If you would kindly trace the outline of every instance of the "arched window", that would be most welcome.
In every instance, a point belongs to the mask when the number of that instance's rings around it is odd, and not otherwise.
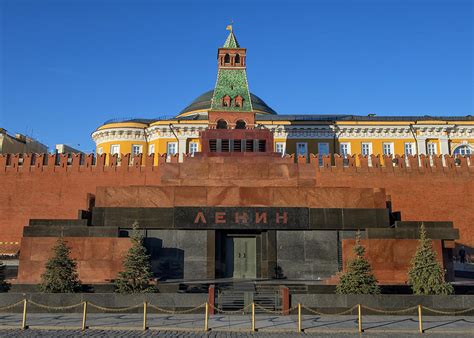
[[[236,123],[235,129],[246,129],[246,125],[245,121],[241,120],[238,120]]]
[[[236,95],[238,96],[234,97],[234,106],[237,107],[242,107],[243,102],[243,98],[240,95]]]
[[[240,55],[238,54],[236,54],[235,58],[235,62],[236,64],[240,64]]]
[[[222,106],[225,107],[230,107],[231,103],[231,99],[230,96],[226,95],[222,98]]]
[[[226,121],[221,119],[222,120],[219,120],[218,119],[217,124],[216,128],[219,129],[227,129],[227,123]]]
[[[230,63],[230,56],[229,54],[225,54],[224,59],[224,63],[226,64]]]
[[[453,152],[453,155],[459,155],[463,156],[472,154],[471,148],[467,145],[460,145],[462,146],[458,146]]]

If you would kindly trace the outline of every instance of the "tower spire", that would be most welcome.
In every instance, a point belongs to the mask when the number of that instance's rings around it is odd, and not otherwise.
[[[211,109],[215,111],[234,111],[249,112],[253,110],[250,94],[248,87],[246,72],[246,48],[241,48],[234,34],[232,23],[225,28],[230,31],[228,36],[223,46],[218,49],[218,74],[211,104]]]

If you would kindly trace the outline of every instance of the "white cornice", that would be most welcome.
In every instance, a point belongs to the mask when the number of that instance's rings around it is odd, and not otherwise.
[[[95,131],[92,135],[93,140],[97,143],[100,143],[114,141],[126,141],[130,140],[135,141],[141,141],[145,142],[146,140],[145,133],[144,129],[138,128],[129,128],[123,127],[125,128],[114,128],[106,129]]]

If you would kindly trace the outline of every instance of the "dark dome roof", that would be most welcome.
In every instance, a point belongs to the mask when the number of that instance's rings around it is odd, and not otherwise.
[[[189,105],[181,111],[178,115],[181,115],[190,112],[198,110],[209,110],[211,106],[211,102],[214,90],[209,91],[204,93],[198,97]],[[260,98],[254,94],[250,93],[252,104],[253,109],[264,113],[276,115],[277,113],[271,108]]]

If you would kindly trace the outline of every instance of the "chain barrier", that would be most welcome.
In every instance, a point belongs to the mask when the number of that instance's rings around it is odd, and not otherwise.
[[[44,309],[53,310],[65,310],[75,308],[81,306],[83,306],[83,302],[76,304],[68,306],[49,306],[37,303],[33,301],[29,300],[28,299],[27,303]],[[21,302],[23,302],[22,300]]]
[[[11,304],[3,307],[0,307],[0,311],[8,310],[24,303],[24,300],[21,300],[16,303]]]
[[[464,309],[466,310],[450,311],[444,311],[440,310],[432,309],[428,307],[422,306],[422,308],[429,311],[433,313],[444,315],[455,315],[467,313],[473,311],[474,311],[474,308]]]
[[[267,313],[277,315],[287,315],[291,313],[293,311],[297,309],[298,309],[298,307],[297,305],[293,307],[286,310],[271,310],[262,306],[258,304],[255,304],[255,307],[262,310]]]
[[[140,304],[133,306],[121,308],[111,308],[99,306],[92,303],[88,303],[88,306],[95,308],[99,310],[118,313],[119,312],[123,312],[135,309],[142,308],[144,304]]]
[[[386,310],[369,307],[361,304],[361,308],[367,310],[377,313],[389,315],[405,313],[416,310],[418,306],[415,306],[404,309],[396,310]],[[31,300],[27,300],[27,303],[44,309],[53,310],[66,310],[76,308],[84,305],[84,302],[79,303],[67,306],[50,306],[38,303]],[[104,307],[92,303],[88,303],[88,306],[99,310],[111,312],[123,312],[140,308],[142,308],[143,304],[120,308]],[[180,311],[164,309],[152,304],[148,304],[149,307],[161,312],[169,314],[185,314],[193,312],[206,306],[206,302],[193,308]],[[474,308],[470,308],[462,310],[446,311],[439,310],[424,306],[421,307],[423,309],[436,314],[445,315],[455,315],[464,314],[470,312],[474,312]],[[302,304],[300,306],[312,314],[321,315],[341,315],[348,314],[357,309],[357,304],[349,309],[335,313],[326,313],[315,310]],[[295,306],[286,310],[272,310],[255,303],[255,307],[267,313],[275,315],[286,315],[297,309],[299,306]],[[253,304],[250,304],[241,309],[232,311],[226,311],[218,308],[211,304],[209,304],[209,308],[221,314],[241,314],[250,309]],[[0,306],[0,311],[8,310],[18,306],[24,303],[24,299],[15,303],[1,307]]]
[[[194,308],[189,309],[180,311],[172,310],[167,310],[159,307],[152,304],[148,304],[148,307],[164,313],[171,314],[185,314],[193,312],[203,307],[205,307],[206,303],[204,303]]]
[[[217,312],[223,314],[245,314],[245,311],[250,308],[251,308],[252,304],[250,304],[239,310],[231,311],[225,311],[218,308],[217,308],[211,304],[209,304],[209,308],[212,309]]]
[[[399,314],[409,312],[415,310],[417,310],[418,306],[415,306],[404,309],[398,310],[384,310],[372,308],[367,306],[361,305],[361,308],[364,309],[378,313],[390,315],[393,314]]]
[[[335,313],[325,313],[314,310],[302,304],[301,307],[305,309],[311,313],[318,315],[342,315],[352,313],[356,308],[357,310],[357,305],[356,305],[349,309],[341,312]]]

